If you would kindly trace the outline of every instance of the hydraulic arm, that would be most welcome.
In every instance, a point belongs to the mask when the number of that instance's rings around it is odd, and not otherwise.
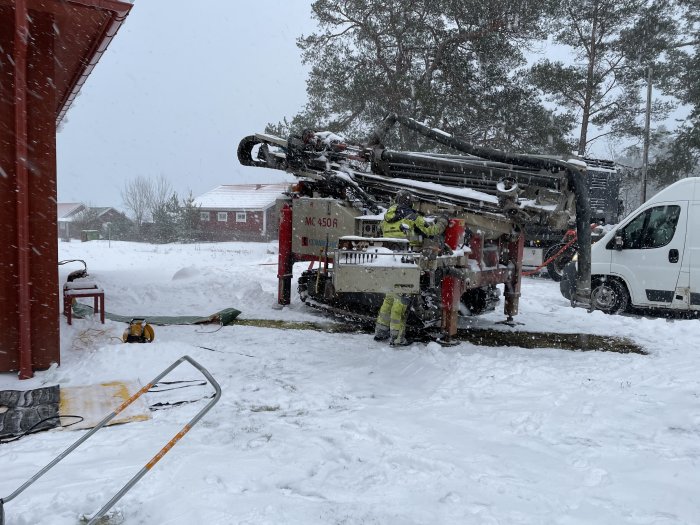
[[[412,119],[393,114],[386,117],[369,138],[366,144],[349,144],[333,133],[305,131],[300,135],[285,139],[263,134],[248,136],[241,141],[238,148],[238,158],[242,165],[272,168],[290,172],[305,182],[306,196],[344,199],[368,214],[379,214],[382,207],[400,189],[409,188],[429,211],[446,213],[452,217],[466,220],[467,227],[481,231],[516,236],[529,224],[566,228],[566,224],[575,223],[580,245],[575,303],[588,305],[590,301],[590,214],[584,164],[542,156],[511,153],[472,145],[441,130],[430,128]],[[394,151],[383,146],[390,129],[397,124],[432,140],[441,151],[448,149],[456,153]],[[520,265],[516,264],[518,274],[516,278],[519,284]]]

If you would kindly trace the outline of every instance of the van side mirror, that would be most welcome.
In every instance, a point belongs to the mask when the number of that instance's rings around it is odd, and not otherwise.
[[[620,251],[623,249],[624,245],[624,241],[621,235],[616,235],[614,238],[613,246],[615,250]]]

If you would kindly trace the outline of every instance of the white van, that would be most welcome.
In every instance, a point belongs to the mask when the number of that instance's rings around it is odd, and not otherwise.
[[[591,247],[591,299],[593,308],[609,313],[619,313],[631,306],[643,308],[657,308],[677,310],[700,310],[700,178],[686,178],[675,183],[660,192],[629,215]],[[571,294],[571,282],[575,282],[575,269],[572,264],[566,269],[567,277],[561,283],[562,294],[568,298]]]

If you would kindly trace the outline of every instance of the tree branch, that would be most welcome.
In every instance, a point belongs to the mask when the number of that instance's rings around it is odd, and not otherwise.
[[[592,142],[602,137],[616,133],[613,129],[604,133],[602,133],[590,139],[586,140],[586,146],[587,146]]]

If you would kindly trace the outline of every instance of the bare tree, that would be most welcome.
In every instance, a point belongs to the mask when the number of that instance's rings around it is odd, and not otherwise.
[[[152,217],[161,210],[165,208],[166,204],[170,201],[174,193],[172,186],[162,173],[156,180],[151,179],[148,181],[150,185],[148,209]]]
[[[138,176],[125,182],[124,187],[121,192],[123,202],[126,209],[130,211],[138,228],[140,228],[147,215],[150,210],[154,191],[152,181],[142,176]]]
[[[92,207],[88,204],[83,204],[84,206],[83,210],[76,214],[72,221],[75,231],[90,230],[98,230],[101,228],[101,224],[99,220],[99,213],[97,209]]]

